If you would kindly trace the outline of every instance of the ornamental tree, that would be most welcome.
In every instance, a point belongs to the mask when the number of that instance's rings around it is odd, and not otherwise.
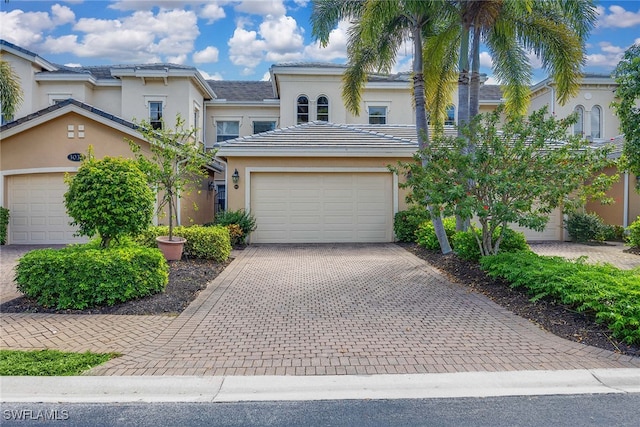
[[[615,93],[618,100],[611,104],[620,120],[620,129],[624,135],[625,139],[623,150],[624,157],[624,161],[621,166],[640,177],[640,62],[640,44],[635,44],[628,49],[614,71],[613,75],[618,85]],[[640,181],[636,189],[640,193]]]
[[[134,152],[141,168],[146,174],[150,183],[158,190],[160,197],[157,209],[158,214],[162,214],[166,207],[168,211],[169,229],[169,240],[173,240],[173,233],[174,221],[177,217],[177,200],[181,194],[190,190],[208,176],[206,166],[214,160],[214,153],[204,151],[196,139],[197,127],[187,127],[183,118],[178,114],[176,118],[176,129],[168,129],[163,126],[161,129],[156,129],[149,123],[145,121],[138,123],[138,130],[149,144],[150,154],[144,154],[140,152],[140,147],[129,139],[130,147]]]
[[[462,136],[458,138],[442,136],[434,138],[429,151],[421,153],[430,160],[425,164],[415,163],[401,163],[408,177],[405,187],[411,188],[413,201],[421,202],[426,196],[447,215],[458,214],[464,219],[474,219],[480,225],[481,235],[477,240],[482,256],[498,253],[505,231],[511,222],[541,232],[549,220],[549,214],[559,206],[576,206],[568,201],[571,195],[581,203],[588,197],[606,200],[603,193],[617,177],[607,177],[601,170],[612,162],[607,158],[608,148],[595,149],[590,147],[587,141],[574,136],[568,137],[568,130],[575,118],[565,119],[546,118],[546,109],[535,112],[527,118],[509,118],[501,125],[502,107],[494,112],[481,115],[474,119],[473,126],[463,127]],[[465,155],[463,149],[470,140],[476,148],[472,155]]]
[[[155,197],[148,184],[146,175],[139,169],[137,161],[130,159],[107,157],[100,160],[95,159],[90,146],[89,153],[84,159],[76,175],[68,175],[64,178],[70,189],[64,194],[66,210],[73,219],[71,224],[79,227],[77,235],[92,237],[97,234],[101,237],[101,248],[107,248],[112,240],[125,235],[136,235],[143,231],[150,225],[153,213]]]

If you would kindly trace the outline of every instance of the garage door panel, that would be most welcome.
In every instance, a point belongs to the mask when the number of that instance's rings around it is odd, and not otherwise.
[[[393,239],[392,223],[393,209],[392,175],[388,173],[267,173],[253,172],[251,176],[251,210],[257,221],[257,230],[252,234],[251,241],[257,243],[352,242],[387,242]],[[281,229],[273,230],[275,221]]]
[[[68,217],[64,204],[64,195],[67,190],[63,174],[58,173],[11,175],[7,179],[8,195],[8,205],[11,212],[9,227],[9,243],[14,244],[57,244],[85,242],[86,238],[73,236],[77,229],[69,224],[73,220]]]

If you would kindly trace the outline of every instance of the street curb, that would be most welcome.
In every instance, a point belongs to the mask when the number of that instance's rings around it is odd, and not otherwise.
[[[144,402],[229,402],[252,401],[288,401],[354,399],[401,399],[544,395],[626,393],[640,393],[640,369],[582,369],[578,370],[489,372],[477,372],[438,374],[410,374],[359,376],[229,376],[224,377],[162,376],[136,376],[16,377],[0,377],[1,402],[88,403],[117,402],[121,403]]]

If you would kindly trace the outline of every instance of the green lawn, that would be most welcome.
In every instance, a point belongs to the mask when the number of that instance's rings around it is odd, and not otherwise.
[[[8,350],[0,350],[0,376],[68,376],[77,375],[120,355],[116,353],[99,354],[87,352],[83,353],[78,353],[64,352],[56,350],[38,350],[30,351]]]

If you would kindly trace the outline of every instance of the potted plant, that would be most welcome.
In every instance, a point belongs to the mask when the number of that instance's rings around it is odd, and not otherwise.
[[[149,123],[145,121],[138,123],[138,130],[149,144],[150,154],[145,155],[140,152],[140,147],[131,141],[129,143],[136,156],[142,170],[146,172],[150,182],[154,186],[160,195],[158,203],[158,214],[162,216],[167,208],[169,228],[168,236],[160,236],[156,238],[159,248],[164,254],[167,260],[180,260],[186,239],[173,235],[174,219],[177,223],[177,200],[183,192],[188,191],[196,184],[207,177],[206,166],[213,161],[213,153],[207,153],[197,141],[197,127],[186,127],[184,119],[178,114],[175,129],[167,129],[163,124],[160,129],[156,129]]]

